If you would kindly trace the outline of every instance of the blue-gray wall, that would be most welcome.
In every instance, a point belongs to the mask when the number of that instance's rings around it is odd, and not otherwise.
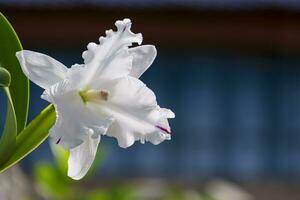
[[[99,174],[103,176],[161,176],[198,180],[218,176],[242,180],[249,180],[266,177],[296,179],[300,179],[300,57],[296,56],[278,54],[266,55],[240,55],[235,53],[215,52],[207,53],[197,50],[183,51],[179,50],[174,51],[158,49],[158,57],[149,70],[142,76],[142,80],[156,93],[159,104],[163,107],[170,107],[176,114],[176,118],[170,122],[173,130],[172,140],[157,146],[149,144],[143,145],[136,143],[133,147],[124,150],[118,147],[116,141],[111,138],[103,138],[100,147],[104,145],[108,153],[103,166]],[[51,55],[69,66],[76,62],[81,62],[80,52],[69,51],[39,50]],[[48,103],[38,97],[43,91],[31,83],[30,120]],[[45,158],[51,159],[47,141],[22,163],[28,170],[35,161]],[[3,118],[3,95],[1,99],[1,117]]]

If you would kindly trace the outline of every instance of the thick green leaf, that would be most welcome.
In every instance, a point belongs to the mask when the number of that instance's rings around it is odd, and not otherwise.
[[[55,110],[53,105],[50,105],[47,107],[37,116],[35,118],[17,137],[16,142],[16,146],[14,150],[12,155],[8,161],[2,165],[0,165],[0,172],[4,171],[6,169],[14,164],[23,158],[31,152],[45,140],[48,136],[49,129],[54,125],[56,119],[56,115]]]
[[[45,109],[24,129],[27,120],[29,96],[29,82],[23,73],[15,55],[17,51],[23,50],[21,44],[14,30],[6,18],[0,13],[0,66],[1,66],[7,69],[11,76],[10,87],[5,89],[8,99],[8,104],[6,124],[0,143],[0,173],[20,160],[31,152],[47,138],[49,129],[52,127],[55,122],[56,117],[54,107],[52,104]],[[1,80],[5,81],[7,77],[3,76]],[[3,71],[3,75],[5,75],[5,71]]]
[[[29,92],[29,82],[23,73],[20,66],[18,61],[15,55],[17,51],[23,50],[17,35],[12,27],[6,18],[0,12],[0,65],[5,68],[9,71],[11,75],[11,79],[10,90],[11,96],[15,110],[17,122],[17,133],[22,131],[26,124],[27,116],[28,112]]]
[[[8,160],[13,152],[15,148],[16,144],[17,129],[17,125],[15,113],[13,104],[8,87],[2,87],[7,97],[7,106],[6,117],[5,126],[1,137],[0,144],[0,166]]]

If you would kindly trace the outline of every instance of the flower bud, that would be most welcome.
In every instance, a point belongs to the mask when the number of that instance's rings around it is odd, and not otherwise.
[[[8,87],[10,85],[11,79],[10,73],[4,68],[2,67],[0,67],[0,87]]]

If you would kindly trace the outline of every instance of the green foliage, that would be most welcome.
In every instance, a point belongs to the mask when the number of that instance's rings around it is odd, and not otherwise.
[[[29,97],[29,81],[23,73],[20,66],[18,61],[15,55],[17,51],[22,50],[22,46],[19,40],[17,35],[12,27],[6,18],[5,18],[1,12],[0,15],[0,65],[5,68],[10,72],[11,76],[11,83],[9,88],[16,115],[17,123],[17,133],[21,132],[26,125],[28,109]]]
[[[16,147],[15,147],[9,160],[3,164],[0,165],[0,172],[6,169],[14,164],[20,160],[31,152],[45,140],[48,136],[48,130],[52,127],[55,122],[56,117],[55,110],[53,105],[50,105],[44,109],[17,137],[16,140]]]
[[[61,146],[55,144],[51,145],[51,149],[54,155],[55,163],[53,164],[49,162],[41,161],[36,164],[35,165],[33,170],[34,174],[34,178],[37,185],[45,196],[51,197],[51,199],[58,199],[56,200],[65,199],[70,199],[73,195],[71,189],[73,184],[71,180],[67,175],[67,167],[68,151],[64,150]]]
[[[53,105],[51,105],[46,108],[24,129],[27,119],[29,95],[29,83],[22,71],[18,61],[15,55],[17,51],[23,50],[21,44],[15,32],[10,24],[4,16],[0,12],[0,66],[4,67],[0,69],[0,85],[7,97],[7,110],[5,127],[0,140],[0,172],[1,172],[13,165],[31,152],[47,138],[49,129],[52,127],[56,119],[55,110]]]
[[[2,87],[2,88],[6,95],[7,99],[7,107],[6,120],[3,132],[1,137],[0,144],[0,167],[2,163],[3,164],[8,160],[16,146],[16,142],[17,126],[16,118],[12,100],[10,94],[8,87]]]
[[[50,143],[50,145],[52,152],[54,156],[56,167],[59,171],[63,177],[68,177],[66,176],[68,168],[68,163],[69,151],[66,150],[61,146],[54,143]],[[68,178],[67,178],[68,180],[70,179]]]
[[[17,61],[15,57],[13,58],[14,55],[17,50],[21,50],[22,48],[11,26],[2,14],[0,12],[0,38],[1,42],[0,49],[0,88],[5,94],[7,98],[7,108],[6,119],[4,128],[3,132],[1,136],[0,145],[0,166],[7,162],[13,152],[16,145],[16,137],[18,129],[18,125],[22,130],[25,124],[27,117],[28,102],[24,101],[27,104],[25,105],[22,100],[17,98],[22,97],[23,92],[20,92],[20,96],[15,90],[15,92],[11,92],[10,88],[14,88],[16,84],[11,84],[11,78],[16,79],[20,76],[22,81],[22,78],[26,80],[26,78],[21,71],[16,70],[16,68],[20,68]],[[15,108],[14,104],[18,104],[17,103],[21,104],[22,108],[18,108],[20,115],[16,116]],[[28,80],[27,81],[27,88],[25,84],[24,87],[28,101]],[[16,74],[11,76],[10,72],[14,72]],[[17,118],[21,122],[18,124]]]
[[[45,197],[56,200],[95,200],[108,199],[107,197],[111,196],[110,191],[94,189],[96,190],[86,189],[82,189],[81,182],[76,182],[71,179],[67,176],[68,158],[69,152],[64,149],[59,145],[51,143],[51,149],[53,153],[54,157],[54,163],[46,162],[45,161],[39,162],[34,166],[34,178],[35,182],[42,192]],[[92,168],[96,169],[100,165],[105,153],[101,147],[102,150],[98,150],[95,162],[93,163]],[[88,176],[83,180],[88,180],[88,177],[91,177],[92,173],[90,170]],[[117,200],[122,200],[121,198]]]

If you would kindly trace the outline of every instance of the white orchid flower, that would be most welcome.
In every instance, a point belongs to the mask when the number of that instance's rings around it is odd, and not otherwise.
[[[167,119],[176,117],[172,111],[158,106],[155,95],[145,84],[138,79],[152,63],[156,55],[156,48],[151,45],[145,45],[129,48],[133,43],[142,44],[142,35],[131,33],[131,22],[128,18],[115,23],[117,31],[110,30],[106,31],[106,37],[99,37],[100,44],[89,43],[82,55],[85,64],[76,64],[68,68],[58,61],[44,54],[26,50],[20,51],[16,55],[26,76],[34,83],[45,89],[41,97],[55,105],[57,117],[55,125],[50,129],[50,136],[56,143],[71,151],[68,162],[68,176],[76,180],[80,179],[86,174],[94,159],[101,135],[107,135],[116,138],[120,147],[127,148],[139,139],[141,143],[148,141],[154,144],[158,144],[171,138],[169,125]]]

